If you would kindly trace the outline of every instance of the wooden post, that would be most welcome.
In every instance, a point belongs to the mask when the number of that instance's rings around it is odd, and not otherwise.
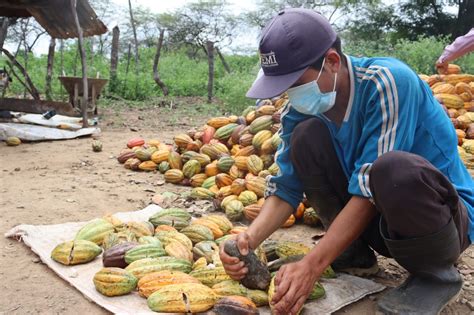
[[[214,71],[214,42],[210,41],[207,41],[206,44],[208,59],[209,70],[208,73],[208,88],[207,86],[208,92],[208,102],[210,103],[212,102],[213,92]]]
[[[78,33],[78,37],[79,49],[81,60],[82,67],[83,89],[83,97],[81,103],[81,108],[83,124],[83,128],[89,127],[88,126],[87,108],[88,102],[88,91],[87,72],[87,68],[85,52],[84,44],[83,39],[83,31],[80,24],[78,17],[76,8],[77,0],[70,0],[72,12],[75,22]]]
[[[157,48],[154,60],[153,69],[153,76],[154,80],[161,89],[165,97],[169,94],[169,90],[165,84],[160,78],[158,71],[158,66],[162,47],[164,36],[165,29],[161,29],[159,39],[157,44]]]
[[[110,74],[109,91],[109,92],[114,93],[116,92],[117,88],[117,83],[118,85],[117,78],[118,57],[119,43],[120,31],[118,26],[115,26],[113,29],[112,45],[111,52]]]
[[[3,48],[3,45],[7,35],[9,24],[10,24],[9,19],[8,17],[5,17],[0,20],[0,48]]]
[[[45,92],[46,98],[48,100],[52,100],[52,95],[51,84],[53,71],[54,61],[55,47],[56,43],[55,38],[51,37],[48,53],[47,62],[47,68]]]
[[[62,39],[60,39],[60,76],[64,76],[64,40]],[[62,102],[63,100],[63,93],[64,91],[62,83],[60,86],[60,98]]]

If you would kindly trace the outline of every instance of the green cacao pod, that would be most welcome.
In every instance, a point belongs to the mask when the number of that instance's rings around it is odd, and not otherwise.
[[[191,225],[181,230],[180,232],[185,235],[195,244],[204,241],[213,241],[214,237],[212,232],[208,227],[201,225]]]
[[[291,256],[301,255],[305,255],[309,253],[311,249],[311,248],[301,243],[288,241],[280,241],[276,247],[275,251],[276,255],[280,258],[285,258]]]
[[[143,162],[143,161],[147,161],[151,160],[151,154],[149,150],[141,148],[135,152],[137,158]]]
[[[151,244],[156,246],[160,246],[163,247],[163,246],[160,240],[153,236],[143,236],[138,239],[139,244]]]
[[[310,207],[310,208],[305,209],[304,213],[303,218],[304,223],[310,226],[317,226],[320,222],[320,221],[319,217],[314,209],[315,208]]]
[[[165,173],[169,170],[170,170],[170,166],[168,162],[166,161],[164,161],[159,164],[158,169],[160,172],[160,173],[164,174]]]
[[[192,189],[191,194],[190,193],[191,198],[198,199],[211,200],[215,197],[215,193],[214,193],[208,189],[201,187],[196,187]]]
[[[231,280],[230,276],[226,273],[223,267],[216,267],[214,268],[206,268],[194,270],[190,272],[190,275],[194,277],[200,281],[200,282],[209,287],[211,287],[218,283],[219,283],[226,280]]]
[[[225,209],[225,213],[228,219],[232,221],[238,221],[243,218],[243,213],[244,207],[241,201],[237,200],[231,200],[227,205]]]
[[[180,154],[176,152],[172,151],[173,152],[170,152],[168,157],[168,161],[170,165],[171,169],[181,170],[182,168],[182,160]]]
[[[235,162],[233,158],[229,156],[223,156],[218,160],[217,165],[218,169],[222,172],[228,172],[232,166]]]
[[[256,194],[252,191],[251,191],[245,190],[247,191],[244,191],[239,195],[238,200],[241,201],[244,207],[255,203],[258,201],[258,198]]]
[[[173,270],[180,271],[188,274],[191,270],[191,263],[186,260],[173,257],[166,257],[151,258],[147,258],[135,261],[128,265],[125,269],[131,273],[136,277],[140,279],[147,274],[154,272],[165,270]]]
[[[266,140],[271,139],[272,135],[271,131],[267,130],[261,130],[253,137],[252,144],[257,150],[260,150],[261,149],[263,144]]]
[[[202,184],[201,187],[206,189],[210,189],[211,187],[215,185],[215,176],[211,176],[211,177],[206,178]]]
[[[231,280],[225,280],[212,286],[212,288],[214,292],[218,297],[229,296],[247,296],[248,290],[247,288],[246,288],[237,281]]]
[[[198,243],[194,246],[192,252],[193,250],[194,257],[196,260],[202,257],[206,259],[207,263],[212,263],[213,259],[213,256],[214,252],[219,250],[219,248],[217,244],[213,241],[203,241]]]
[[[268,294],[267,292],[260,290],[250,290],[250,288],[247,292],[247,297],[253,301],[257,307],[260,307],[269,305],[269,301]]]
[[[231,135],[234,130],[234,129],[239,125],[234,123],[230,123],[217,129],[214,135],[214,138],[218,140],[222,140],[223,141],[228,139]]]
[[[100,219],[95,219],[91,221],[81,228],[77,233],[74,240],[86,240],[91,241],[99,245],[103,243],[104,238],[106,235],[115,231],[115,229],[113,225],[105,219],[99,218]]]
[[[138,279],[124,269],[111,267],[109,268],[104,268],[95,274],[93,280],[96,290],[100,293],[106,296],[112,297],[113,296],[119,296],[127,294],[131,292],[135,289],[137,285]]]
[[[126,252],[125,257],[125,262],[128,264],[141,259],[150,258],[156,258],[167,255],[163,247],[152,244],[144,244],[135,247]]]
[[[199,162],[195,160],[191,160],[187,162],[186,162],[183,167],[183,173],[185,177],[190,179],[191,178],[195,175],[199,173],[201,170],[201,166]]]
[[[255,155],[250,155],[248,159],[247,160],[247,167],[250,172],[255,175],[257,175],[263,170],[264,166],[262,159],[259,156]]]
[[[252,121],[252,122],[249,127],[249,131],[253,134],[257,134],[260,131],[265,130],[269,130],[273,124],[273,120],[271,115],[265,115],[259,117]]]
[[[89,262],[95,259],[102,252],[102,248],[93,242],[85,240],[75,240],[62,243],[56,246],[53,250],[51,254],[51,258],[56,261],[64,265],[75,265]]]

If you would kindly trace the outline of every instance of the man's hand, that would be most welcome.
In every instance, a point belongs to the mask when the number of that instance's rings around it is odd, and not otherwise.
[[[439,74],[447,74],[448,70],[448,63],[446,62],[442,62],[438,61],[436,64],[436,67]]]
[[[243,261],[241,261],[236,257],[231,256],[227,254],[224,250],[224,246],[225,242],[223,242],[220,247],[220,258],[223,264],[223,266],[227,274],[234,280],[238,281],[244,278],[248,271]],[[246,232],[242,232],[235,237],[239,251],[244,256],[248,254],[250,248],[249,241],[249,236]]]
[[[296,315],[303,306],[306,300],[312,291],[314,284],[319,278],[321,273],[319,272],[309,263],[307,259],[304,259],[299,262],[283,265],[278,272],[275,279],[275,294],[273,298],[270,302],[273,306],[274,314],[279,315]]]

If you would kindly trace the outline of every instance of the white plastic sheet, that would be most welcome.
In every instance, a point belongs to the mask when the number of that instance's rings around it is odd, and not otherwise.
[[[5,140],[9,137],[17,137],[21,139],[21,140],[32,141],[59,140],[64,139],[72,139],[83,136],[88,136],[100,132],[100,128],[85,128],[72,131],[35,125],[28,124],[14,123],[0,123],[0,140]]]

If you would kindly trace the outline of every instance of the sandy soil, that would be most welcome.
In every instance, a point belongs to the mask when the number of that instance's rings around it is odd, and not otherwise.
[[[150,203],[153,195],[167,191],[180,192],[188,189],[161,183],[163,177],[159,174],[131,172],[124,169],[115,158],[128,139],[135,136],[171,140],[175,133],[203,124],[210,111],[190,106],[182,106],[171,110],[158,106],[145,109],[127,108],[110,108],[103,111],[101,123],[103,151],[99,153],[91,152],[91,138],[61,141],[23,144],[17,147],[7,147],[0,143],[0,231],[2,235],[17,224],[53,224],[71,221],[84,221],[115,212],[139,210]],[[23,243],[0,237],[0,292],[0,314],[106,314],[107,312],[85,298],[46,267]],[[464,291],[458,301],[445,309],[442,314],[468,314],[474,310],[474,247],[470,247],[460,259],[459,266],[465,279]],[[382,269],[373,279],[389,286],[396,286],[407,274],[392,260],[380,258]],[[365,299],[338,312],[342,314],[375,314],[375,302],[380,294]],[[291,238],[304,237],[308,241],[313,231],[305,227],[286,229]]]

